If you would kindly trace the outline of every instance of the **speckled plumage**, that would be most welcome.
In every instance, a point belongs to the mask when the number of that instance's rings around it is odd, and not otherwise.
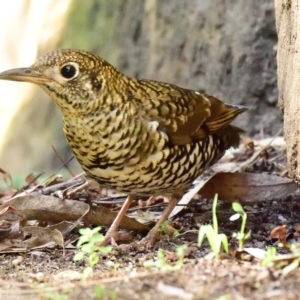
[[[239,144],[239,129],[230,125],[231,121],[246,109],[225,104],[214,97],[166,83],[130,78],[124,75],[98,56],[80,50],[57,50],[44,55],[30,68],[10,70],[0,74],[0,79],[27,81],[39,84],[61,109],[64,121],[64,130],[67,140],[80,164],[89,175],[101,184],[129,195],[155,195],[160,194],[172,196],[173,203],[204,170],[208,166],[221,157],[226,149]],[[73,77],[69,78],[63,75],[71,76],[70,70],[75,72]]]

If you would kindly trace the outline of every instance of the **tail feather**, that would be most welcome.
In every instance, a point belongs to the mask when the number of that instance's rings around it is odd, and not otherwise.
[[[244,133],[244,130],[241,129],[233,125],[228,125],[228,126],[217,132],[216,131],[216,135],[220,136],[222,140],[223,144],[223,151],[224,151],[232,147],[236,149],[239,145],[240,141],[240,134]]]

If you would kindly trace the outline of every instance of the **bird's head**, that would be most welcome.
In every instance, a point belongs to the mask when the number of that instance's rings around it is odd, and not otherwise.
[[[28,82],[37,84],[44,89],[53,101],[65,112],[77,113],[88,112],[89,108],[94,110],[104,102],[108,101],[107,96],[115,93],[116,83],[120,84],[124,76],[108,63],[98,56],[85,51],[64,49],[50,52],[40,57],[37,62],[30,67],[24,68],[13,69],[0,73],[0,80],[6,80]]]

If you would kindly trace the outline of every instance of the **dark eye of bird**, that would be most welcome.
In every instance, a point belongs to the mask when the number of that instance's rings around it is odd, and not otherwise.
[[[76,68],[72,65],[66,65],[61,68],[61,74],[64,78],[69,79],[73,78],[76,74],[77,72]]]

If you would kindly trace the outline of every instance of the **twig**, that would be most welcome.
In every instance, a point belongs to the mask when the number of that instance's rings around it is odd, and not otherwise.
[[[243,170],[244,167],[250,164],[260,156],[273,142],[279,135],[283,130],[283,128],[281,128],[277,133],[271,140],[267,145],[266,145],[259,151],[251,157],[246,161],[237,167],[236,168],[233,172],[237,172],[238,171]]]
[[[46,179],[45,180],[42,184],[44,184],[48,181],[51,180],[49,179],[53,177],[62,169],[73,159],[74,159],[74,155],[72,156],[60,167],[52,174]]]
[[[83,184],[86,181],[83,179],[73,179],[66,182],[60,183],[47,187],[44,188],[40,190],[41,193],[45,195],[48,195],[55,192],[59,190],[62,190],[72,186],[75,186]]]
[[[52,144],[52,148],[54,152],[63,165],[61,168],[65,167],[73,178],[74,176],[74,175],[72,171],[70,169],[67,164],[68,164],[69,161],[74,158],[74,154],[71,158],[71,159],[67,160],[67,162],[64,162],[63,158],[60,155],[54,146]]]

